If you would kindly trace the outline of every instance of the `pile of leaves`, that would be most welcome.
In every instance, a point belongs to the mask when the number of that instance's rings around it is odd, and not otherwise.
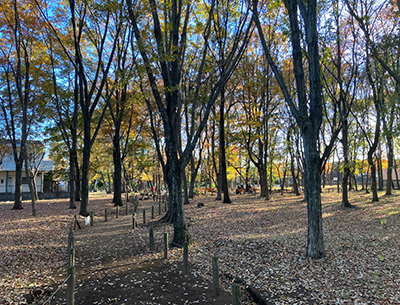
[[[221,288],[229,292],[231,283],[235,280],[259,291],[268,304],[398,304],[400,300],[399,286],[400,282],[399,270],[400,264],[399,224],[400,210],[399,193],[384,197],[377,203],[370,203],[370,195],[360,192],[352,192],[350,199],[355,208],[343,210],[340,206],[340,194],[323,192],[324,233],[326,252],[326,258],[316,260],[305,257],[307,232],[307,207],[300,196],[274,194],[269,202],[252,195],[232,195],[233,204],[223,204],[214,200],[213,194],[197,197],[185,209],[190,231],[193,241],[189,249],[191,273],[211,283],[212,266],[211,261],[214,256],[218,257],[222,275]],[[67,199],[38,202],[38,218],[30,216],[29,202],[24,203],[25,210],[13,211],[11,203],[0,203],[1,222],[0,227],[0,304],[21,304],[24,300],[24,296],[36,288],[50,287],[54,290],[65,278],[68,227],[72,226],[73,216],[78,210],[69,210]],[[155,252],[148,250],[148,224],[143,225],[139,216],[139,229],[131,230],[131,216],[125,216],[122,210],[118,225],[103,222],[104,208],[114,212],[110,196],[91,200],[90,207],[95,213],[95,231],[89,227],[76,231],[77,248],[77,266],[81,266],[94,280],[90,284],[101,283],[106,274],[99,272],[106,262],[114,266],[127,266],[133,262],[127,260],[128,255],[137,264],[162,259],[162,236],[165,231],[172,240],[173,229],[170,225],[154,227],[156,244]],[[100,243],[94,251],[88,240],[95,234],[100,235],[105,239],[117,230],[121,230],[116,238],[109,239],[107,243]],[[171,265],[177,265],[182,259],[182,249],[172,249],[168,260]],[[154,204],[151,200],[141,202],[139,209]],[[124,248],[125,254],[117,254],[116,248]],[[198,202],[204,203],[205,207],[197,208]],[[110,214],[109,218],[115,218],[115,214]]]

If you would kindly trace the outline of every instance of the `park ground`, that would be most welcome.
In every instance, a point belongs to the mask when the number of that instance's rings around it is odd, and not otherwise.
[[[155,221],[160,217],[158,204],[151,199],[140,201],[138,212],[139,228],[132,230],[132,210],[127,217],[125,207],[121,208],[117,219],[111,195],[92,193],[89,207],[95,213],[93,226],[82,224],[82,229],[75,230],[76,266],[75,304],[230,304],[230,286],[235,281],[243,284],[241,304],[256,304],[246,290],[259,292],[263,298],[263,304],[400,304],[400,218],[400,191],[391,196],[381,196],[379,202],[371,203],[371,195],[361,191],[349,193],[353,209],[340,208],[340,194],[324,189],[322,195],[326,257],[319,259],[305,258],[307,235],[307,209],[302,197],[286,194],[273,193],[271,200],[266,201],[251,194],[241,195],[231,194],[232,204],[221,204],[212,194],[195,197],[185,209],[192,241],[189,247],[190,275],[181,275],[182,249],[170,249],[168,259],[163,259],[162,240],[165,231],[172,240],[173,229],[171,225],[154,226],[155,250],[150,252],[148,238],[151,219],[151,205],[155,206]],[[67,235],[77,211],[68,209],[68,200],[43,201],[37,203],[38,217],[31,217],[30,201],[23,202],[24,210],[13,211],[11,202],[0,202],[0,304],[41,304],[60,288],[47,304],[64,304],[67,260]],[[221,277],[221,296],[213,299],[211,281],[212,267],[211,260],[215,255],[219,258]],[[146,209],[147,223],[143,224],[142,209]],[[104,208],[109,210],[108,221],[104,220]],[[206,205],[198,209],[199,202]]]

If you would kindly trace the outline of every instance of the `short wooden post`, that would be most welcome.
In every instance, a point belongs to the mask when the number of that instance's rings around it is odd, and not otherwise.
[[[152,212],[151,216],[153,220],[155,217],[154,206],[152,206],[151,214]]]
[[[90,225],[93,226],[93,214],[94,214],[93,210],[90,214]]]
[[[119,216],[119,207],[117,204],[116,209],[116,218],[120,217]]]
[[[74,221],[73,230],[76,230],[77,222],[77,217],[78,216],[74,215]]]
[[[74,261],[75,261],[74,257],[75,253],[74,248],[69,249],[68,269],[67,276],[68,280],[67,281],[67,286],[66,297],[67,305],[74,305],[74,288],[75,274],[75,270]]]
[[[136,213],[133,213],[132,218],[132,228],[135,229],[136,229],[137,225],[136,217]]]
[[[154,233],[153,228],[154,227],[150,226],[149,233],[149,238],[150,250],[153,251],[154,251]]]
[[[234,283],[232,285],[232,305],[241,305],[240,298],[240,284]]]
[[[107,222],[107,215],[108,217],[107,212],[107,208],[105,208],[105,214],[104,212],[105,222]]]
[[[168,233],[165,232],[164,235],[163,242],[164,258],[165,259],[169,258],[168,257]]]
[[[213,257],[212,259],[212,263],[213,281],[213,297],[217,297],[220,295],[219,288],[219,272],[218,257]]]
[[[144,208],[143,211],[143,224],[146,224],[146,212]]]
[[[129,215],[129,203],[127,200],[126,205],[126,215]]]
[[[183,247],[183,275],[186,275],[188,272],[188,242],[184,242]]]
[[[69,249],[74,248],[74,238],[73,234],[72,227],[69,228],[68,239],[68,252],[69,250]]]

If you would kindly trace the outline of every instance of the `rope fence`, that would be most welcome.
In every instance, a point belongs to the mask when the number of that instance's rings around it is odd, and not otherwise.
[[[66,298],[67,300],[66,305],[74,305],[74,292],[75,270],[75,260],[74,237],[72,228],[70,227],[68,237],[68,260],[67,277],[61,285],[57,289],[43,304],[49,304],[59,290],[67,283]],[[228,281],[223,272],[221,272],[218,260],[218,257],[212,257],[212,273],[213,297],[217,299],[220,294],[220,278],[225,281],[228,287],[231,286],[232,305],[242,305],[240,298],[242,285],[236,282]],[[186,276],[189,272],[189,245],[186,241],[182,246],[174,242],[175,241],[168,242],[168,233],[164,231],[163,235],[162,246],[164,259],[168,259],[169,246],[173,246],[182,248],[182,274]],[[155,208],[158,204],[159,214],[161,216],[161,207],[163,202],[165,212],[167,208],[167,196],[163,195],[156,195],[152,198],[156,205],[151,205],[151,219],[155,219]],[[132,229],[136,229],[138,226],[138,221],[136,212],[137,208],[138,196],[135,196],[134,201],[134,211],[132,215]],[[155,242],[153,225],[150,224],[149,229],[149,246],[151,252],[155,251]],[[77,225],[80,229],[81,228],[75,214],[73,230],[75,230]],[[147,220],[146,213],[146,209],[143,209],[143,220],[142,224],[145,225]],[[108,222],[108,212],[105,208],[104,215],[104,222]],[[93,226],[94,218],[93,211],[90,215],[90,225]],[[129,205],[127,201],[126,208],[126,215],[129,215]],[[119,215],[119,206],[116,206],[116,219]]]

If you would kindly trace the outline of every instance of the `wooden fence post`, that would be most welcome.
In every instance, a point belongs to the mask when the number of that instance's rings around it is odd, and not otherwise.
[[[154,233],[153,228],[150,224],[149,234],[149,238],[150,250],[153,251],[154,251]]]
[[[155,218],[155,214],[154,209],[155,209],[153,205],[152,208],[151,212],[152,214],[151,215],[153,220]]]
[[[217,297],[220,295],[219,288],[219,272],[218,257],[213,257],[212,260],[212,264],[213,282],[213,297]]]
[[[158,201],[158,207],[159,205],[158,211],[159,209],[159,215],[161,215],[161,203],[162,202]]]
[[[73,234],[72,227],[69,228],[68,239],[68,251],[69,253],[69,249],[74,248],[74,238]]]
[[[129,203],[127,200],[126,205],[126,215],[130,214],[129,213]]]
[[[91,211],[90,216],[90,225],[93,226],[93,221],[94,213],[95,212]]]
[[[232,285],[232,305],[241,305],[240,298],[240,284],[234,283]]]
[[[105,222],[107,222],[107,215],[108,217],[107,212],[107,208],[105,208],[105,214],[104,212]]]
[[[135,229],[136,229],[137,225],[136,217],[136,213],[133,213],[132,218],[132,228]]]
[[[186,275],[188,272],[188,242],[184,242],[183,249],[183,275]]]
[[[143,211],[143,224],[146,224],[146,212],[144,208]]]
[[[165,259],[169,258],[168,257],[168,233],[165,232],[164,235],[163,242],[164,258]]]
[[[120,217],[119,216],[119,207],[117,204],[116,209],[116,218]]]
[[[68,266],[68,270],[67,275],[68,276],[67,285],[66,297],[67,305],[74,305],[74,290],[75,272],[75,268],[74,264],[75,258],[75,253],[74,248],[70,248],[72,249],[69,249]]]

